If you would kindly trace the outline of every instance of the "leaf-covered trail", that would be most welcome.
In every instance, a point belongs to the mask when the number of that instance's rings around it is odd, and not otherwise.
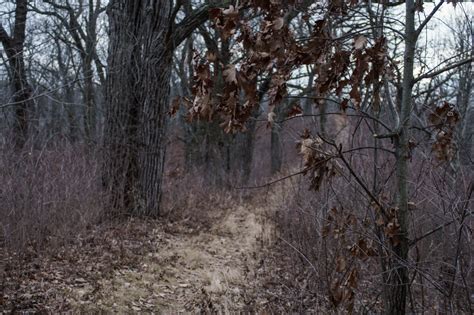
[[[269,243],[273,227],[263,219],[262,209],[239,206],[213,222],[210,228],[196,232],[178,225],[172,226],[165,232],[160,228],[153,229],[154,250],[150,251],[140,259],[140,263],[133,268],[124,267],[114,271],[112,277],[99,280],[99,285],[93,286],[87,284],[66,289],[69,293],[68,301],[74,309],[84,311],[98,310],[123,312],[138,311],[178,312],[183,311],[207,311],[252,310],[264,308],[265,299],[259,299],[255,293],[260,289],[257,273],[262,266],[261,259],[262,246]]]

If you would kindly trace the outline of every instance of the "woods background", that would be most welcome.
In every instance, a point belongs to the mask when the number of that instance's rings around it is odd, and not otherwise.
[[[130,217],[149,217],[160,220],[201,219],[206,211],[199,204],[215,195],[217,204],[227,195],[240,203],[266,199],[281,239],[292,244],[287,256],[303,271],[311,289],[322,295],[312,302],[333,309],[366,312],[383,309],[387,314],[428,311],[434,303],[440,312],[473,312],[472,228],[474,107],[472,89],[474,48],[473,7],[469,2],[421,1],[161,1],[95,0],[35,1],[0,1],[0,240],[4,254],[67,244],[92,226]]]

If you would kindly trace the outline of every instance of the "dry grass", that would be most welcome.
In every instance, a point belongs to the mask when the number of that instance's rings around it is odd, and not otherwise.
[[[0,247],[21,249],[29,244],[34,246],[43,247],[48,241],[48,246],[69,241],[78,233],[82,231],[89,225],[94,225],[101,214],[101,192],[98,155],[94,151],[77,145],[75,146],[65,143],[47,145],[41,148],[26,148],[21,151],[14,150],[6,145],[1,148],[0,161],[0,181],[2,185],[0,192],[0,215],[2,219],[0,225]]]

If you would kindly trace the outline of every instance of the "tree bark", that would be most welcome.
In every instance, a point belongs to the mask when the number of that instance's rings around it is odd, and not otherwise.
[[[240,178],[240,184],[243,185],[247,184],[250,179],[252,170],[253,156],[254,151],[255,147],[255,141],[257,126],[257,119],[260,114],[260,109],[256,108],[252,114],[252,118],[246,123],[246,131],[235,135],[234,140],[232,144],[232,157],[234,157],[234,165],[235,171],[239,172]]]
[[[471,155],[473,142],[472,123],[470,119],[472,115],[473,106],[470,106],[473,83],[473,72],[472,63],[468,63],[459,69],[460,78],[459,81],[459,86],[456,103],[461,115],[463,118],[458,129],[459,147],[459,153],[458,157],[460,165],[468,165],[474,163]],[[474,34],[471,34],[471,57],[474,56]]]
[[[16,105],[15,112],[14,135],[14,143],[17,148],[22,148],[26,143],[28,136],[28,114],[32,106],[32,89],[28,83],[24,59],[24,43],[26,36],[26,24],[28,8],[27,7],[27,0],[16,0],[15,17],[15,21],[13,33],[10,37],[0,23],[0,41],[3,45],[8,59],[14,96],[13,100]]]
[[[409,130],[412,107],[413,73],[415,52],[417,37],[414,18],[415,14],[414,0],[407,0],[406,5],[404,67],[401,104],[400,125],[398,129],[398,135],[395,139],[396,157],[396,168],[397,188],[398,198],[397,203],[398,209],[396,217],[399,225],[399,229],[397,239],[391,241],[391,254],[385,291],[385,312],[388,314],[405,314],[406,310],[406,299],[409,285],[407,261],[408,255],[408,218],[409,214],[408,203],[408,195],[409,185],[408,180]]]
[[[167,117],[169,102],[171,65],[173,51],[194,29],[208,18],[207,6],[202,7],[183,19],[179,25],[174,26],[174,15],[178,10],[172,10],[172,1],[162,0],[148,1],[114,0],[109,3],[107,11],[109,18],[110,39],[106,86],[104,141],[103,181],[108,194],[110,211],[115,214],[125,214],[156,217],[159,212],[166,143]]]
[[[291,103],[287,100],[276,106],[274,110],[276,115],[275,118],[276,121],[273,124],[271,128],[271,173],[272,175],[280,171],[282,166],[283,158],[283,150],[282,143],[281,134],[283,127],[283,123],[280,122],[284,120],[288,113],[289,108],[291,107]]]
[[[147,5],[140,1],[117,0],[111,2],[108,11],[110,26],[110,39],[106,93],[106,114],[104,144],[106,148],[104,181],[110,195],[112,208],[116,210],[124,210],[129,214],[141,216],[158,216],[165,151],[166,116],[169,100],[169,95],[171,64],[171,52],[166,45],[171,8],[169,1],[153,1]]]

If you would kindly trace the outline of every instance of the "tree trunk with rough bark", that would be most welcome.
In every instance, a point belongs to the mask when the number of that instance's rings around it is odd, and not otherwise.
[[[148,5],[140,1],[117,0],[111,2],[108,11],[110,26],[110,39],[106,93],[106,115],[104,141],[106,152],[104,159],[104,180],[113,209],[140,216],[158,216],[159,207],[165,151],[166,116],[169,100],[171,52],[166,45],[171,8],[169,1],[154,1]]]
[[[32,106],[32,90],[28,82],[27,77],[24,59],[24,44],[26,36],[26,23],[28,10],[27,6],[28,0],[16,0],[15,16],[15,20],[13,32],[10,37],[0,23],[0,41],[3,45],[8,59],[10,76],[13,89],[13,100],[15,104],[14,142],[17,148],[22,148],[27,140],[28,136],[28,114]]]
[[[169,104],[171,66],[173,50],[199,25],[208,19],[209,6],[205,5],[195,10],[178,24],[174,25],[174,18],[178,11],[179,7],[173,10],[171,1],[161,0],[148,1],[114,0],[109,3],[108,9],[110,36],[106,88],[104,140],[103,182],[107,193],[109,211],[113,214],[124,214],[155,217],[159,216],[166,143],[167,117]]]

